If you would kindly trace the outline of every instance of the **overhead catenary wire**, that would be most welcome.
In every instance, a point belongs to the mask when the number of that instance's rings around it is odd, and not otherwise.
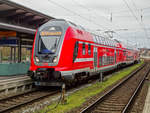
[[[49,2],[57,6],[62,8],[67,11],[73,14],[78,16],[83,19],[94,24],[95,25],[104,29],[105,28],[105,29],[110,31],[112,29],[107,28],[99,24],[94,22],[95,21],[92,21],[85,17],[73,11],[68,8],[67,8],[60,4],[52,0],[48,0]],[[114,33],[120,37],[123,37],[121,36],[117,33],[116,32]]]
[[[94,13],[94,15],[99,16],[103,18],[107,21],[110,22],[110,19],[107,18],[101,15],[95,13],[97,12],[93,9],[89,8],[88,8],[78,2],[75,1],[77,0],[72,0],[72,1],[82,8],[88,10],[89,11],[93,11]]]
[[[136,5],[133,0],[131,0],[133,5],[138,12],[140,16],[141,14],[140,18],[141,16],[141,23],[143,27],[143,31],[144,30],[147,37],[148,37],[148,34],[145,26],[143,22],[142,9],[140,13],[139,10],[136,9],[138,9]]]
[[[112,30],[101,25],[97,23],[92,21],[85,17],[79,14],[74,11],[73,11],[68,8],[64,7],[63,5],[52,0],[48,0],[49,2],[61,8],[62,8],[68,12],[70,12],[72,14],[76,15],[85,20],[92,23],[97,26],[101,28],[102,26],[103,30],[105,27],[105,30],[112,31]],[[113,32],[117,35],[116,36],[121,37],[121,40],[123,36],[124,38],[124,36],[117,34],[119,33]],[[114,37],[116,38],[118,37]]]
[[[146,38],[148,38],[148,36],[147,32],[144,27],[145,26],[141,25],[141,22],[140,24],[139,20],[129,5],[126,0],[123,0],[126,5],[135,19],[137,22],[143,29],[145,33]]]
[[[131,12],[128,10],[121,10],[119,11],[115,11],[111,13],[116,14],[122,13]],[[146,10],[150,10],[150,7],[147,7],[143,8],[135,9],[140,11],[141,10],[145,11]]]
[[[144,24],[142,20],[143,17],[141,12],[141,21],[142,21],[142,25],[141,25],[141,23],[139,23],[139,21],[138,18],[136,16],[133,11],[132,11],[132,13],[136,19],[138,23],[140,24],[141,27],[143,28],[140,28],[143,29],[147,37],[148,37],[148,34]],[[147,8],[139,9],[136,7],[136,4],[133,2],[133,0],[132,0],[132,2],[134,6],[136,11],[142,11],[142,10],[150,9],[150,7],[146,7]],[[74,0],[73,1],[76,2],[81,7],[88,10],[91,10],[91,9],[87,8],[86,7],[78,2],[77,2]],[[111,16],[109,21],[111,21],[112,22],[112,13],[111,13]],[[107,21],[108,19],[100,15],[101,17],[105,18]],[[122,37],[121,36],[117,34],[119,36]],[[142,27],[142,25],[144,26]],[[130,8],[130,7],[129,7]],[[131,9],[132,10],[132,9]],[[129,10],[130,11],[130,10]],[[98,15],[99,16],[99,15]]]
[[[75,0],[72,0],[73,2],[77,4],[82,8],[87,9],[88,11],[92,10],[88,8],[81,4]]]
[[[94,22],[95,21],[92,21],[85,17],[73,11],[68,8],[67,8],[62,5],[58,3],[53,1],[54,0],[48,0],[49,2],[57,6],[62,8],[67,11],[78,16],[83,19],[94,24],[95,25],[100,27],[103,28],[107,29],[107,28],[99,24]]]
[[[93,9],[89,8],[86,7],[78,2],[75,1],[77,0],[71,0],[78,5],[80,7],[89,11],[95,11]],[[112,22],[112,12],[110,18],[111,19],[109,19],[105,17],[94,13],[96,15],[101,17],[110,22],[112,23],[110,24],[114,24]],[[114,30],[109,30],[112,34],[112,32],[115,33],[118,37],[122,38],[124,36],[122,36],[117,33],[112,31],[116,31]]]
[[[95,15],[98,17],[100,17],[104,19],[109,22],[109,24],[115,25],[118,29],[118,25],[114,24],[112,21],[112,12],[109,19],[104,16],[97,14],[95,10],[91,8],[88,8],[81,4],[75,0],[71,0],[80,7],[89,11],[93,11],[94,12],[94,16]]]

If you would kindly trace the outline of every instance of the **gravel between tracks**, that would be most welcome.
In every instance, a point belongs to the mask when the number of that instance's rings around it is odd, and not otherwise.
[[[59,100],[60,96],[60,93],[59,93],[55,94],[55,95],[44,98],[39,101],[36,101],[27,105],[23,106],[18,109],[15,109],[9,113],[33,113],[33,112],[37,113],[38,111],[39,110],[44,108],[44,107],[49,105],[54,102]],[[81,86],[79,86],[76,88],[70,89],[70,90],[66,92],[66,96],[67,96],[75,92],[76,92],[76,91],[89,86],[92,84],[90,83],[86,84],[85,84]]]
[[[149,74],[143,85],[143,86],[138,94],[136,99],[133,104],[130,111],[128,112],[131,113],[142,113],[143,111],[144,106],[146,97],[148,92],[148,90],[150,83],[150,74]]]
[[[45,106],[51,103],[50,102],[51,100],[54,100],[54,99],[57,100],[59,97],[60,94],[58,94],[57,96],[55,96],[55,98],[53,97],[46,98],[44,99],[42,101],[40,100],[40,102],[37,102],[27,105],[26,107],[22,107],[21,109],[12,111],[11,113],[29,113],[29,112],[31,113],[30,111],[34,112],[35,111],[44,107],[43,106]],[[107,91],[107,89],[110,89],[112,86],[108,87],[105,91]],[[31,107],[31,106],[38,106],[38,107]],[[31,109],[29,111],[28,108],[30,108],[31,107]],[[104,92],[99,95],[102,95]],[[77,112],[75,111],[75,113]],[[96,96],[95,97],[96,97]],[[99,97],[99,96],[98,96]],[[56,98],[57,98],[57,99]],[[48,101],[49,100],[49,101]]]
[[[101,108],[107,107],[106,108],[112,109],[113,110],[111,111],[115,110],[115,113],[119,111],[119,109],[115,107],[118,106],[117,103],[120,103],[121,105],[125,104],[121,102],[125,102],[123,101],[126,100],[126,96],[124,94],[129,92],[127,92],[129,89],[132,90],[132,86],[129,88],[128,84],[124,89],[123,88],[121,92],[120,90],[120,93],[121,95],[113,96],[115,97],[111,98],[110,99],[112,103],[106,103],[106,102],[102,104],[101,102],[101,106],[103,106]],[[108,88],[103,92],[93,97],[86,101],[83,105],[78,108],[74,109],[70,112],[68,113],[77,113],[81,111],[83,109],[87,107],[85,106],[88,106],[95,101],[101,96],[108,90],[112,87],[112,86]],[[94,113],[98,112],[96,113],[102,113],[100,111],[106,112],[105,111],[107,110],[105,109],[100,109],[102,110],[94,111],[92,112]],[[130,84],[134,84],[134,83],[136,84],[137,80],[138,82],[138,79],[134,79],[133,81],[131,79],[130,82],[131,80]],[[118,98],[122,98],[122,100],[116,103],[116,105],[113,104],[115,103],[115,102]],[[111,108],[109,104],[111,104],[111,106],[114,105],[115,106],[112,108]],[[110,111],[108,111],[108,113],[113,113]],[[144,73],[146,72],[144,71],[141,72]],[[139,74],[138,76],[140,77]],[[142,75],[144,74],[140,74]],[[136,81],[136,82],[135,82],[134,81]],[[122,92],[124,93],[121,93]]]

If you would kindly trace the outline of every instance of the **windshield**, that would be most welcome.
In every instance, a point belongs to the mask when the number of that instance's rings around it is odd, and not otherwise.
[[[40,31],[40,32],[38,44],[38,53],[41,54],[55,54],[57,49],[60,38],[62,34],[62,31],[60,27],[58,26],[48,26],[44,28]]]
[[[61,36],[41,36],[39,40],[39,53],[44,54],[52,54],[56,53],[56,52],[58,45],[60,37]]]

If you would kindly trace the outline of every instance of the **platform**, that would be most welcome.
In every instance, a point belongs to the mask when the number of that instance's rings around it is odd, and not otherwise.
[[[26,74],[29,69],[30,64],[30,60],[32,52],[32,47],[35,33],[39,26],[47,22],[52,19],[54,19],[54,17],[45,14],[32,9],[23,5],[17,3],[11,0],[0,0],[0,12],[1,16],[0,23],[0,77],[3,76],[12,76],[17,75],[19,76],[23,74]]]
[[[25,75],[21,75],[17,76],[19,75],[9,76],[0,76],[0,84],[3,84],[3,82],[6,82],[19,79],[24,78],[29,78],[30,79],[27,75],[23,74]]]
[[[31,79],[26,75],[22,75],[18,76],[7,76],[3,77],[5,76],[1,77],[0,75],[0,97],[3,96],[14,94],[19,92],[19,93],[27,91],[32,90],[33,83]]]
[[[148,92],[146,98],[144,107],[143,112],[144,113],[150,113],[150,88],[149,86]]]

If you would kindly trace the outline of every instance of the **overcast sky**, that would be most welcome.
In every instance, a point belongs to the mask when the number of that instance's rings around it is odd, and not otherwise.
[[[150,48],[150,0],[11,0],[13,1],[43,13],[56,18],[61,18],[69,20],[73,22],[91,30],[94,31],[99,30],[96,32],[103,33],[106,31],[111,30],[115,31],[114,35],[114,39],[115,38],[122,41],[126,43],[130,43],[139,47],[145,47]],[[111,15],[112,12],[112,22],[110,21]]]

